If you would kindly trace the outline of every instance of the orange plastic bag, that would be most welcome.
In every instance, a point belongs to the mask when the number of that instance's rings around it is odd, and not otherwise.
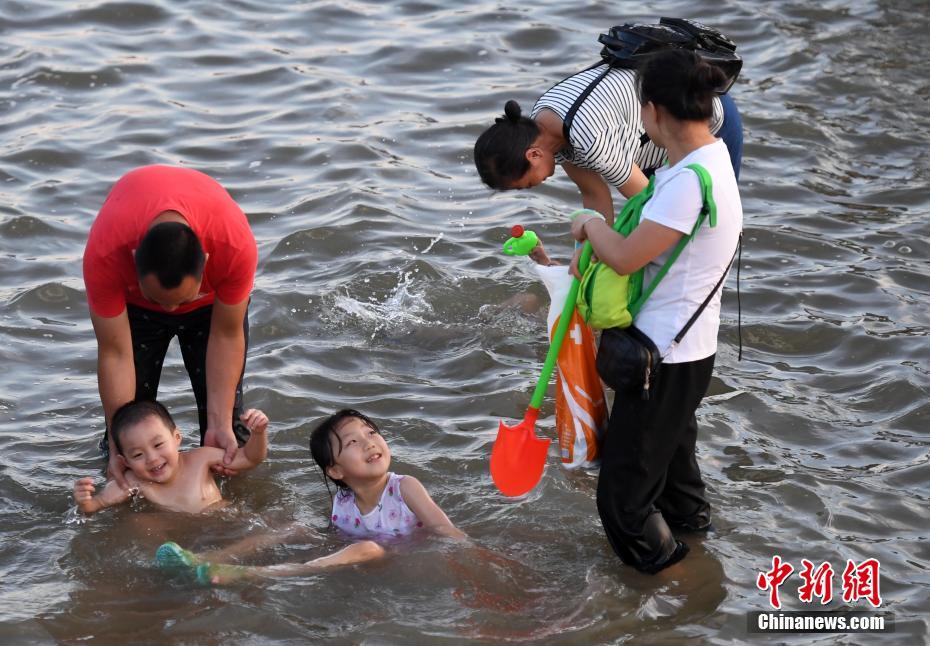
[[[561,462],[566,469],[595,466],[599,458],[599,444],[607,427],[608,411],[604,388],[596,369],[596,345],[593,331],[585,323],[577,311],[573,311],[569,329],[562,344],[557,363],[558,371],[556,386],[556,427],[559,439]],[[567,266],[546,267],[537,265],[536,269],[549,293],[551,303],[559,304],[564,303],[571,281]],[[561,307],[550,307],[547,322],[550,340],[558,323]]]

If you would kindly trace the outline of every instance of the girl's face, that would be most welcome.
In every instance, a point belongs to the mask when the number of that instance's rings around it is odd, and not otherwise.
[[[339,426],[335,432],[339,439],[331,438],[331,445],[335,464],[326,469],[331,478],[344,481],[351,486],[352,481],[378,479],[388,472],[391,456],[390,451],[384,439],[378,431],[372,428],[359,418],[350,417]]]
[[[177,472],[181,439],[178,429],[169,429],[162,420],[152,414],[121,433],[122,458],[124,463],[139,479],[159,483],[168,483]]]
[[[534,145],[527,149],[525,154],[530,166],[524,175],[516,181],[512,182],[509,188],[514,189],[525,189],[534,187],[540,184],[554,174],[555,166],[555,158],[553,154],[535,145],[534,141]]]

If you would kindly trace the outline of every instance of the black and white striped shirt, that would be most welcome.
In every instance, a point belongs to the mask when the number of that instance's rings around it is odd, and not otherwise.
[[[637,94],[634,70],[614,68],[610,70],[582,103],[575,114],[569,134],[571,148],[559,152],[556,156],[557,163],[568,162],[576,166],[592,170],[600,174],[606,182],[618,188],[630,179],[633,163],[643,170],[659,168],[666,161],[666,150],[657,146],[651,141],[641,145],[641,137],[644,133],[641,116],[641,105]],[[577,73],[561,81],[541,96],[534,106],[531,117],[535,118],[543,108],[549,109],[563,120],[576,99],[603,71],[603,65]],[[719,97],[714,97],[710,131],[716,135],[723,123],[723,111]]]

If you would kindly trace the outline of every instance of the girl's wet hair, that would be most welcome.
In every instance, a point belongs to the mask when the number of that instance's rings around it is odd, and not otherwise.
[[[698,121],[711,119],[713,112],[713,99],[716,89],[726,84],[726,77],[722,70],[706,61],[693,51],[680,49],[668,49],[652,54],[639,65],[637,72],[639,97],[642,104],[650,102],[665,109],[674,117],[680,120]]]
[[[518,103],[511,99],[505,104],[504,117],[495,118],[495,123],[479,136],[474,146],[474,161],[482,181],[491,188],[500,190],[510,188],[512,183],[520,179],[529,169],[530,165],[525,153],[541,133],[539,127],[534,120],[524,116]]]
[[[376,423],[363,414],[353,409],[342,409],[321,421],[311,432],[309,443],[309,447],[312,458],[322,472],[328,489],[328,480],[332,480],[340,489],[348,489],[348,485],[343,481],[330,477],[327,472],[328,468],[335,465],[335,456],[333,452],[333,441],[338,445],[337,455],[342,450],[342,443],[337,431],[347,419],[354,418],[358,419],[375,431],[381,433]]]
[[[151,401],[133,400],[121,406],[114,414],[111,420],[109,431],[111,434],[118,453],[123,456],[121,437],[128,430],[149,417],[157,417],[170,430],[174,430],[176,426],[173,419],[167,409],[157,401]]]

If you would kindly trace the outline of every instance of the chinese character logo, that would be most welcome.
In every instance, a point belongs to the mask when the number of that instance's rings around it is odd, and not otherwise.
[[[799,574],[804,581],[798,590],[799,599],[805,603],[812,603],[815,596],[820,599],[821,606],[831,602],[833,592],[832,585],[834,574],[832,567],[829,562],[823,562],[815,571],[812,563],[806,559],[802,559],[803,568]]]
[[[766,572],[759,573],[756,584],[760,590],[770,590],[770,603],[774,609],[781,609],[781,603],[778,594],[778,588],[788,577],[794,570],[793,566],[781,560],[780,556],[776,555],[772,557],[772,569]]]
[[[847,603],[866,600],[875,608],[881,607],[882,601],[880,591],[880,564],[877,559],[871,558],[858,564],[848,559],[842,575],[842,600]],[[801,559],[802,568],[797,574],[803,582],[798,589],[798,597],[801,602],[809,604],[818,598],[822,606],[832,601],[834,572],[832,565],[828,562],[823,562],[815,568],[814,563],[806,559]],[[796,569],[775,554],[770,570],[758,573],[756,583],[758,590],[769,591],[769,604],[776,610],[781,609],[782,605],[779,596],[779,588]]]
[[[847,565],[842,575],[843,585],[843,601],[850,602],[865,599],[874,607],[879,607],[882,602],[880,594],[879,573],[880,564],[877,559],[871,558],[857,565],[852,560],[847,560]]]

